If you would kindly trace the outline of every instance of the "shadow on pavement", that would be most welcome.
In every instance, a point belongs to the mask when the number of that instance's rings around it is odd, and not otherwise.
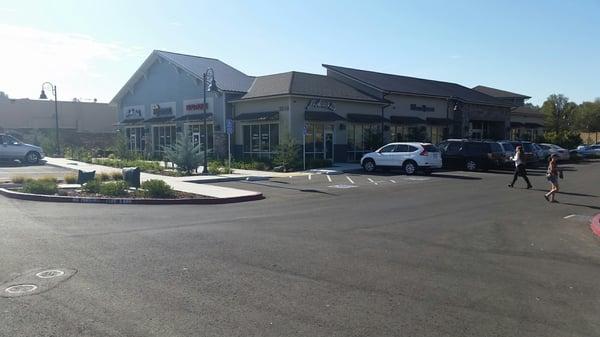
[[[430,177],[446,178],[450,179],[467,180],[482,180],[482,178],[480,177],[473,177],[469,176],[455,175],[440,173],[434,173],[430,175],[432,176]]]
[[[47,163],[43,160],[36,164],[30,164],[22,163],[19,161],[4,161],[0,160],[0,168],[20,167],[32,167],[43,166]]]
[[[558,192],[559,196],[561,194],[575,196],[587,197],[591,197],[596,198],[600,196],[595,195],[579,193],[567,192],[560,191]],[[536,189],[532,189],[532,191],[548,192],[549,190]]]
[[[584,207],[597,210],[600,210],[600,207],[598,206],[586,205],[582,204],[578,204],[562,202],[559,201],[559,203],[566,205],[574,206],[579,207]]]

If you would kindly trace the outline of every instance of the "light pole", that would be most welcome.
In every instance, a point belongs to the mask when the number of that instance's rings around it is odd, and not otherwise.
[[[207,89],[207,82],[209,78],[211,82],[209,88],[208,86],[208,91],[213,92],[218,92],[218,88],[216,82],[214,78],[214,71],[212,68],[208,68],[204,74],[203,72],[203,114],[204,136],[204,152],[203,167],[202,174],[208,173],[207,162],[208,133],[207,132],[207,105],[206,101]]]
[[[44,87],[49,86],[54,96],[55,106],[55,122],[56,144],[56,155],[59,156],[60,154],[59,133],[58,107],[57,102],[57,87],[51,83],[49,82],[45,82],[42,84],[42,88],[41,93],[39,98],[42,99],[47,99],[47,96],[44,90]]]

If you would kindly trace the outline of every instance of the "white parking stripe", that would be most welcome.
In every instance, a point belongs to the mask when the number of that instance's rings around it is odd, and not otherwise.
[[[377,185],[379,184],[370,178],[367,179],[372,183],[376,185]]]
[[[328,175],[327,174],[327,178],[329,182],[332,182],[332,180],[330,176]]]
[[[308,180],[311,180],[312,179],[312,175],[310,173],[308,176]]]
[[[575,214],[571,214],[569,215],[564,217],[564,219],[568,219],[572,217],[575,217]]]
[[[390,180],[390,182],[395,183],[397,182],[394,180]]]
[[[355,184],[355,182],[348,176],[346,176],[347,179],[350,183]]]

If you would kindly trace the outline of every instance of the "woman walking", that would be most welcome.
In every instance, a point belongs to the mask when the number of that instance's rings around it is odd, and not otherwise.
[[[517,146],[516,148],[514,157],[512,159],[515,163],[515,169],[513,178],[512,183],[507,186],[511,188],[515,186],[514,185],[519,175],[524,179],[527,184],[527,189],[531,189],[532,186],[527,176],[525,160],[525,155],[522,146]]]
[[[558,181],[560,174],[557,167],[557,155],[553,154],[550,159],[546,175],[547,179],[551,184],[551,188],[549,192],[545,194],[545,199],[550,202],[557,202],[555,199],[555,195],[559,190],[559,185]]]

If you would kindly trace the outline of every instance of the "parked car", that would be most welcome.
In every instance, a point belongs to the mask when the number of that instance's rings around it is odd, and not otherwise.
[[[581,157],[586,158],[593,156],[600,156],[600,144],[596,144],[592,145],[588,145],[578,146],[577,148],[577,152]]]
[[[366,172],[372,172],[379,168],[402,168],[407,175],[412,175],[419,171],[429,175],[433,170],[442,168],[442,161],[440,152],[433,144],[427,143],[390,143],[373,152],[368,153],[363,156],[360,161],[361,165]]]
[[[547,158],[549,158],[550,154],[549,150],[544,148],[537,143],[532,143],[536,156],[537,157],[539,162],[547,162]]]
[[[30,144],[26,144],[7,134],[0,134],[0,160],[12,161],[17,160],[30,164],[37,164],[45,156],[42,148]]]
[[[505,155],[500,144],[496,142],[464,140],[446,140],[438,145],[442,154],[443,167],[448,168],[456,168],[465,169],[469,171],[486,170],[502,167],[505,159]]]
[[[547,161],[549,156],[554,154],[558,156],[558,160],[560,160],[565,161],[570,160],[570,154],[568,150],[554,144],[544,143],[540,143],[539,146],[548,151],[548,155],[544,158],[546,162]]]
[[[523,149],[525,156],[525,161],[527,166],[534,166],[534,167],[538,165],[542,159],[538,158],[538,156],[532,142],[526,141],[509,141],[515,148],[520,145]]]
[[[512,167],[514,166],[514,162],[512,160],[513,156],[514,158],[515,150],[513,146],[510,142],[506,141],[501,141],[497,143],[499,143],[502,149],[502,151],[504,155],[502,166],[505,167]]]

